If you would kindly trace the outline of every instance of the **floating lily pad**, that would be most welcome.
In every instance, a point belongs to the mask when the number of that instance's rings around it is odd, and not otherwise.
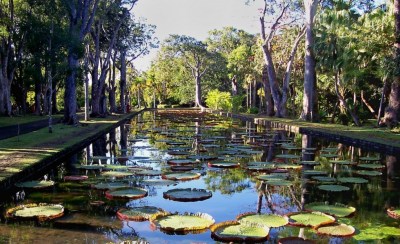
[[[315,228],[319,226],[333,223],[337,220],[332,216],[328,215],[321,212],[297,212],[289,214],[288,213],[289,220],[289,224],[294,226],[307,227],[311,227]]]
[[[313,202],[315,203],[310,203],[305,205],[304,207],[306,210],[323,212],[324,213],[334,216],[339,217],[346,217],[353,214],[357,210],[353,207],[351,207],[341,204],[337,203],[333,205],[330,205],[323,202]]]
[[[354,173],[365,176],[378,176],[382,175],[382,172],[376,171],[360,170],[359,170]]]
[[[179,180],[183,181],[188,180],[192,180],[200,178],[201,174],[199,173],[187,172],[184,172],[180,173],[166,173],[162,175],[163,180],[164,179],[171,180]]]
[[[208,199],[212,197],[212,192],[210,191],[206,191],[205,189],[185,188],[187,189],[179,188],[177,189],[172,189],[167,191],[163,193],[163,197],[167,199],[174,200],[174,201],[189,202],[200,201]]]
[[[194,167],[192,166],[183,166],[185,165],[179,166],[179,165],[177,166],[172,166],[169,168],[173,171],[190,171],[194,169]]]
[[[106,192],[105,195],[108,199],[120,198],[125,199],[123,198],[130,199],[137,199],[145,197],[148,193],[146,189],[135,187],[126,187],[122,188],[117,188]]]
[[[88,176],[84,175],[71,175],[69,176],[64,176],[64,181],[83,181],[88,179]]]
[[[104,165],[104,169],[106,170],[121,171],[128,171],[128,169],[129,167],[125,165],[113,164],[106,164],[108,165]]]
[[[153,186],[164,186],[173,185],[177,183],[176,181],[163,179],[145,179],[147,180],[143,180],[142,184],[144,185]]]
[[[155,214],[160,213],[164,213],[165,211],[159,208],[151,206],[145,206],[141,207],[136,207],[128,209],[124,208],[118,210],[117,213],[118,218],[124,220],[140,221],[144,221],[149,220],[152,215]]]
[[[368,180],[363,178],[357,177],[341,177],[337,178],[338,181],[342,183],[354,183],[359,184],[368,183]]]
[[[276,168],[275,164],[269,163],[266,163],[262,164],[249,164],[246,166],[244,168],[251,171],[262,171],[260,172],[267,171],[271,171],[275,169],[277,169]]]
[[[168,151],[166,152],[170,155],[177,156],[186,156],[191,154],[190,152],[186,151]]]
[[[191,156],[186,157],[189,159],[196,160],[204,161],[207,160],[215,160],[219,158],[217,156],[205,155],[193,155]]]
[[[358,164],[357,166],[361,168],[372,169],[382,169],[386,166],[380,164],[376,164],[370,163],[372,164]]]
[[[278,163],[274,165],[279,169],[289,169],[298,170],[302,169],[302,166],[300,165],[288,164]]]
[[[320,189],[320,190],[336,192],[345,191],[350,190],[350,188],[345,186],[339,185],[332,185],[326,184],[328,185],[321,185],[317,187]]]
[[[225,161],[219,161],[215,162],[208,162],[208,166],[210,167],[225,168],[236,168],[240,166],[240,164],[235,162]]]
[[[211,225],[215,223],[215,221],[210,215],[203,213],[188,213],[182,214],[174,213],[176,214],[166,213],[159,213],[151,216],[150,220],[153,225],[162,230],[168,232],[176,232],[181,233],[202,231],[208,229]]]
[[[137,172],[136,171],[135,175],[142,176],[158,176],[162,174],[161,170],[142,170]]]
[[[304,174],[302,175],[327,175],[327,172],[326,171],[310,170],[305,170],[301,172]]]
[[[248,225],[242,224],[237,221],[225,221],[227,222],[222,222],[211,226],[210,229],[212,233],[212,238],[220,241],[240,243],[244,242],[249,243],[260,242],[268,240],[269,231],[268,227],[252,224],[254,225]]]
[[[304,165],[308,165],[313,166],[320,165],[320,162],[314,161],[300,161],[296,163],[299,163],[297,164]]]
[[[322,152],[333,153],[338,151],[338,148],[335,148],[331,147],[329,148],[325,148],[320,150],[320,152]]]
[[[359,160],[366,161],[380,161],[380,158],[378,157],[360,157]]]
[[[332,182],[330,183],[336,182],[336,178],[331,177],[327,176],[312,176],[311,178],[318,181],[323,182]]]
[[[41,180],[43,181],[29,181],[17,183],[15,185],[16,187],[25,188],[33,188],[38,189],[45,188],[49,187],[54,186],[55,182],[53,181],[47,181]]]
[[[280,154],[275,156],[276,158],[289,159],[299,159],[302,157],[298,155],[288,154]]]
[[[320,227],[316,230],[318,234],[325,235],[333,236],[338,237],[348,237],[354,235],[355,231],[355,228],[352,226],[344,224],[332,224],[334,225],[322,226]]]
[[[392,218],[396,219],[400,219],[400,209],[399,209],[389,208],[391,209],[387,209],[387,213],[389,217],[390,216]]]
[[[64,212],[64,208],[62,205],[58,204],[52,204],[42,203],[36,204],[32,203],[34,204],[20,205],[18,206],[7,210],[6,213],[6,217],[8,218],[23,219],[36,219],[40,221],[44,221],[49,220],[63,216]]]
[[[284,216],[269,214],[248,213],[243,213],[245,214],[238,215],[236,219],[242,224],[245,224],[250,223],[262,225],[267,227],[274,228],[285,226],[289,221],[288,222],[288,217]]]
[[[92,188],[100,190],[106,190],[120,188],[124,187],[128,187],[130,186],[126,183],[122,182],[103,182],[99,183],[92,185]]]
[[[133,176],[134,174],[133,172],[129,172],[113,171],[108,171],[106,172],[102,172],[101,175],[106,177],[110,177],[121,178]]]
[[[190,159],[172,159],[167,161],[167,164],[174,165],[192,165],[198,163]]]
[[[289,176],[286,174],[267,174],[263,175],[259,175],[255,177],[259,180],[267,181],[273,179],[285,179]]]

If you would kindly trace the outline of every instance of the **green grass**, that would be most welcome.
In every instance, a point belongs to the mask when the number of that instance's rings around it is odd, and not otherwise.
[[[109,129],[114,124],[128,116],[129,115],[116,115],[106,118],[99,118],[88,121],[86,126],[71,126],[60,124],[53,125],[53,133],[49,133],[47,128],[43,128],[37,131],[10,138],[4,140],[0,140],[0,181],[11,176],[16,173],[20,172],[44,159],[53,155],[76,144],[77,144],[101,131]]]
[[[2,127],[20,124],[24,124],[37,121],[48,119],[48,116],[41,116],[29,114],[29,115],[22,116],[6,117],[0,117],[0,127]],[[60,114],[56,114],[52,116],[53,118],[53,120],[58,119],[59,119],[64,115]]]

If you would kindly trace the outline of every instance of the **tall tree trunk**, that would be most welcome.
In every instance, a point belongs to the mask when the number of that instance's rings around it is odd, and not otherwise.
[[[76,112],[77,108],[76,85],[76,81],[79,64],[78,43],[81,43],[89,31],[90,31],[97,8],[99,0],[81,0],[75,1],[70,0],[66,1],[63,1],[66,6],[70,18],[69,23],[69,33],[71,38],[68,49],[68,73],[65,81],[64,110],[64,123],[76,125],[78,122]]]
[[[273,102],[271,94],[271,90],[270,88],[266,65],[265,64],[263,70],[262,75],[263,85],[264,89],[265,99],[266,112],[265,110],[267,116],[273,116],[274,114],[273,106]]]
[[[234,75],[231,80],[232,94],[232,96],[236,96],[238,91],[238,87],[237,89],[238,85],[236,75]]]
[[[313,51],[314,39],[313,31],[314,19],[318,2],[317,0],[304,0],[305,14],[306,23],[305,54],[305,62],[304,83],[303,106],[303,110],[301,116],[303,120],[311,121],[315,121],[317,117],[316,104],[316,74],[315,67],[316,63]]]
[[[110,112],[113,113],[117,112],[116,105],[116,97],[115,90],[116,92],[115,79],[116,67],[115,62],[112,66],[112,69],[110,69],[109,78],[109,96]],[[115,61],[115,58],[114,59]]]
[[[379,126],[381,123],[382,110],[385,97],[385,95],[387,87],[387,80],[385,77],[384,82],[384,84],[382,89],[380,101],[378,112],[377,122],[377,126]]]
[[[195,105],[196,107],[205,108],[202,106],[201,99],[201,78],[199,74],[199,71],[196,71],[195,84]]]
[[[120,73],[120,99],[121,111],[124,115],[127,111],[126,106],[126,97],[125,99],[126,93],[126,70],[127,66],[126,61],[126,49],[122,49],[120,55],[121,68]]]
[[[78,123],[78,120],[76,112],[77,108],[76,85],[75,82],[76,82],[77,72],[79,65],[79,60],[77,55],[74,50],[69,50],[68,59],[68,67],[69,69],[65,84],[64,105],[64,122],[71,125],[74,125]]]
[[[376,113],[371,104],[369,104],[369,103],[364,96],[364,92],[365,91],[361,90],[361,98],[362,102],[366,105],[369,110],[373,115],[375,118],[379,118],[378,117]]]
[[[395,72],[393,81],[391,85],[391,89],[389,97],[389,102],[385,110],[384,120],[386,124],[390,128],[397,125],[399,120],[400,104],[400,0],[394,0],[394,5],[395,27],[395,41],[394,45],[395,49],[394,55],[395,67]]]
[[[35,81],[34,80],[35,94],[34,98],[35,104],[35,115],[41,115],[42,111],[41,110],[41,99],[42,91],[41,87],[42,83],[41,67],[37,59],[34,66],[36,70],[36,72],[41,73],[34,77]]]

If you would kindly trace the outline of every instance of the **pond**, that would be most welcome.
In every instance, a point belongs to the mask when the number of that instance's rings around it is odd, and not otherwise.
[[[29,185],[20,184],[8,195],[1,198],[2,217],[0,227],[0,243],[122,243],[204,243],[245,240],[277,244],[279,239],[287,237],[299,237],[321,243],[400,242],[400,230],[396,212],[387,213],[387,209],[400,207],[399,176],[395,156],[370,151],[319,138],[297,134],[240,121],[192,111],[166,111],[146,111],[131,121],[105,135],[69,159],[58,163],[51,171],[44,172]],[[54,217],[41,218],[22,216],[33,204],[53,204],[33,208],[43,215],[47,207],[52,207]],[[31,188],[38,181],[46,188]],[[5,211],[17,207],[16,211]],[[244,239],[250,235],[254,239]],[[298,239],[290,243],[300,243]]]

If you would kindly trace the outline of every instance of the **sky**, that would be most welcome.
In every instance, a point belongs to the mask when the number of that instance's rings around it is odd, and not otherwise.
[[[136,19],[145,19],[147,24],[151,24],[156,25],[155,35],[161,42],[171,34],[175,34],[191,36],[199,40],[205,40],[210,30],[217,29],[222,29],[223,27],[232,26],[238,29],[242,29],[250,33],[255,34],[259,32],[259,24],[258,20],[260,4],[260,0],[255,1],[251,0],[249,5],[245,4],[246,0],[139,0],[132,10]],[[135,67],[139,70],[144,71],[150,66],[150,62],[155,56],[157,49],[152,49],[149,55],[137,58],[134,62]]]

